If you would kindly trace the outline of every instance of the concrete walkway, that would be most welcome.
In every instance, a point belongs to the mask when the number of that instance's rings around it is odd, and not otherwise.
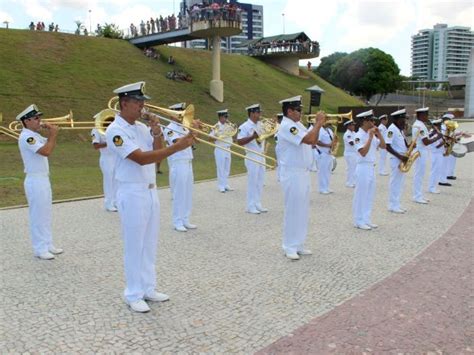
[[[157,267],[159,290],[171,295],[171,301],[160,305],[152,304],[152,311],[146,314],[131,314],[121,299],[123,288],[122,246],[118,214],[103,212],[101,199],[58,204],[53,207],[53,231],[56,245],[67,251],[52,262],[33,259],[28,234],[28,213],[26,208],[0,211],[0,352],[101,352],[222,353],[226,352],[253,353],[294,332],[311,321],[359,295],[413,261],[423,251],[447,232],[468,206],[473,195],[474,153],[458,161],[455,186],[442,188],[442,194],[429,196],[432,202],[425,206],[411,202],[411,172],[406,182],[404,204],[410,211],[403,216],[387,212],[388,177],[378,177],[373,222],[381,226],[376,230],[367,232],[353,229],[351,214],[352,189],[344,187],[344,163],[341,159],[331,182],[332,195],[319,195],[314,187],[311,197],[311,222],[307,245],[315,254],[294,263],[283,257],[281,247],[283,196],[273,171],[267,174],[263,203],[271,212],[257,216],[245,214],[246,177],[230,179],[235,191],[224,194],[218,192],[215,182],[195,184],[193,222],[200,226],[196,231],[180,234],[171,229],[169,189],[160,190],[162,224]],[[369,352],[357,348],[324,338],[325,343],[343,350],[334,352]],[[467,320],[472,323],[472,308],[464,308],[455,301],[448,310],[449,314],[467,309]],[[467,284],[473,278],[459,281],[468,297],[473,295]],[[465,253],[472,250],[472,240],[460,245]],[[294,351],[314,352],[311,344]],[[444,347],[427,347],[420,351],[435,351]],[[335,330],[351,324],[349,319]],[[467,263],[472,273],[472,256]],[[442,343],[449,343],[451,338],[442,338]],[[462,243],[455,238],[448,243]],[[444,247],[444,256],[451,250]],[[397,343],[389,349],[397,349]]]

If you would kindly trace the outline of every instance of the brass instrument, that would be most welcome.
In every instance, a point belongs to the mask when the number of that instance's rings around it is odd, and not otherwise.
[[[404,173],[408,172],[415,161],[415,160],[419,158],[421,152],[417,151],[414,154],[413,151],[416,145],[416,141],[421,132],[419,131],[418,131],[416,136],[412,139],[412,141],[409,146],[405,155],[408,159],[406,162],[400,162],[399,166],[399,170]]]
[[[196,137],[197,141],[228,152],[234,155],[251,161],[264,166],[270,169],[274,169],[276,166],[276,160],[271,157],[254,150],[248,149],[237,144],[226,142],[223,138],[211,136],[210,134],[206,132],[212,125],[203,124],[204,127],[209,126],[203,130],[194,127],[194,107],[192,104],[187,106],[184,111],[178,111],[164,108],[146,103],[144,105],[149,111],[144,114],[148,120],[163,120],[169,122],[173,122],[197,134],[199,134],[215,140],[223,141],[231,145],[231,147],[249,152],[272,162],[272,165],[260,161],[247,156],[241,153],[214,144],[205,139]],[[109,108],[117,112],[118,97],[114,97],[110,99],[108,104]],[[101,126],[100,118],[96,122],[96,127]],[[164,125],[160,124],[162,128],[170,129]],[[169,116],[169,118],[161,116],[163,115]],[[157,112],[157,114],[151,111]]]
[[[456,137],[455,136],[455,131],[459,126],[459,125],[456,121],[450,120],[448,120],[443,123],[446,125],[445,144],[445,151],[443,155],[443,156],[447,156],[451,155],[454,146],[457,141]]]
[[[238,127],[233,123],[229,121],[226,121],[222,126],[218,128],[218,124],[212,125],[204,124],[203,129],[204,127],[203,131],[210,134],[213,132],[213,137],[217,137],[223,139],[233,137],[235,136],[238,130]],[[206,131],[206,126],[208,126],[209,131],[207,132]]]
[[[6,127],[0,126],[0,134],[3,134],[11,138],[18,140],[19,138],[19,133],[10,129]]]
[[[85,129],[90,130],[94,128],[94,121],[73,121],[73,113],[71,109],[68,114],[63,116],[51,118],[41,118],[41,121],[53,124],[58,126],[62,129],[73,130],[81,130]],[[20,131],[23,127],[22,123],[18,121],[12,121],[9,125],[9,129],[16,132]]]
[[[324,125],[331,125],[334,134],[333,143],[330,149],[330,153],[334,156],[337,152],[340,144],[338,135],[337,134],[338,126],[343,123],[344,119],[352,120],[352,111],[341,114],[325,114],[326,117],[333,118],[325,121]],[[307,119],[308,124],[314,124],[317,114],[311,114],[309,115],[305,115],[306,121]]]
[[[257,133],[258,135],[257,142],[261,143],[270,137],[275,135],[278,131],[279,127],[279,124],[276,118],[266,118],[264,117],[259,120],[257,124]]]

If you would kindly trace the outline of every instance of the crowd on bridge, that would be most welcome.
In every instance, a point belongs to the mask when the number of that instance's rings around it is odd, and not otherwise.
[[[263,43],[259,42],[252,44],[248,44],[248,55],[265,55],[277,53],[312,53],[319,54],[319,43],[316,41],[310,41],[309,39],[304,41],[300,40],[288,41],[273,41],[269,43]]]
[[[155,33],[165,32],[180,29],[187,27],[187,23],[185,22],[185,18],[180,12],[177,17],[174,14],[164,17],[160,15],[160,17],[155,19],[152,17],[146,21],[142,20],[138,27],[131,23],[130,28],[130,36],[133,37],[148,35]]]

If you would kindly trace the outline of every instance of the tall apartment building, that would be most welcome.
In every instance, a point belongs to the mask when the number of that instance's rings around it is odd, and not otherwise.
[[[247,52],[247,48],[243,47],[238,47],[239,44],[248,40],[263,37],[263,6],[245,3],[241,3],[235,0],[230,0],[229,3],[235,4],[242,9],[242,31],[239,35],[222,38],[221,49],[228,53],[237,53],[244,54]],[[186,47],[190,48],[205,49],[208,47],[208,40],[204,39],[197,39],[186,42]],[[202,0],[183,0],[180,6],[182,12],[184,8],[191,8],[196,3],[202,3]],[[224,3],[228,1],[221,0],[214,2]]]
[[[446,81],[449,74],[466,74],[471,48],[474,47],[474,32],[470,30],[470,27],[463,27],[459,26],[449,27],[445,24],[437,24],[431,29],[420,30],[418,34],[412,36],[411,52],[411,69],[412,75],[420,79],[431,80]]]

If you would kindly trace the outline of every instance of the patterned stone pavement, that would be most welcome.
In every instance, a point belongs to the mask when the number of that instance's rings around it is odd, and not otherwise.
[[[352,189],[344,187],[344,164],[341,159],[332,181],[333,195],[319,195],[314,188],[312,193],[310,231],[307,245],[315,254],[294,263],[283,257],[280,246],[283,210],[281,190],[272,171],[267,173],[263,202],[270,212],[259,216],[245,214],[246,180],[244,176],[230,179],[235,191],[224,194],[219,193],[213,181],[195,184],[193,222],[200,226],[196,231],[181,234],[171,230],[169,189],[160,190],[162,224],[157,266],[159,290],[172,296],[170,302],[151,305],[152,311],[146,314],[132,314],[122,301],[123,282],[122,253],[118,214],[103,212],[101,199],[55,204],[53,210],[53,231],[56,245],[66,250],[55,261],[43,261],[33,258],[28,237],[27,212],[25,208],[0,211],[0,352],[72,352],[251,353],[261,349],[362,292],[393,273],[409,262],[445,233],[464,211],[473,194],[473,153],[458,161],[457,174],[459,178],[451,188],[444,188],[441,195],[432,195],[430,206],[411,203],[411,172],[407,180],[404,198],[409,213],[395,216],[387,211],[388,177],[378,177],[374,216],[373,222],[381,226],[376,230],[367,232],[354,229],[351,220]]]

